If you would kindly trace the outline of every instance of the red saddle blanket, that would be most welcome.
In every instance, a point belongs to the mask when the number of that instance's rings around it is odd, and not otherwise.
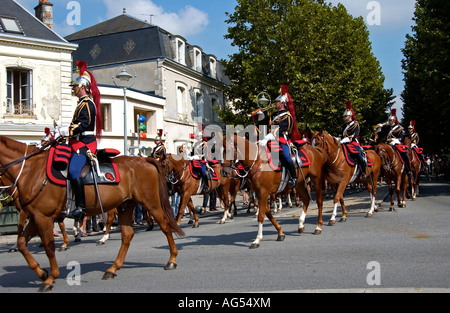
[[[354,167],[356,164],[357,163],[354,156],[352,155],[357,154],[359,154],[358,147],[356,146],[352,143],[346,143],[342,144],[343,153],[344,153],[347,163],[352,167]],[[371,159],[366,154],[367,158],[367,164],[370,168],[371,167],[373,166],[373,163]]]
[[[277,141],[269,141],[266,146],[266,149],[268,157],[268,162],[273,171],[277,171],[281,169],[281,162],[278,155],[274,159],[273,154],[274,153],[282,153],[282,149]],[[301,163],[301,167],[306,167],[312,164],[310,159],[303,149],[297,149],[298,153],[298,157],[297,161],[295,155],[290,154],[295,166],[297,169]],[[275,161],[278,157],[278,161],[276,163]]]
[[[67,149],[66,145],[62,147],[56,146],[58,147],[51,147],[49,153],[46,169],[47,176],[51,182],[62,186],[66,186],[67,176],[66,169],[70,159],[71,148]],[[120,152],[114,149],[101,149],[103,150],[98,150],[96,154],[99,162],[100,176],[95,170],[96,176],[97,184],[103,184],[120,183],[120,175],[116,163],[109,157],[118,155]],[[94,182],[90,165],[86,165],[82,172],[84,185],[92,185]]]
[[[190,172],[193,178],[197,179],[197,180],[201,178],[200,172],[201,164],[202,163],[206,163],[206,161],[195,160],[191,160],[189,163]],[[215,170],[212,166],[213,166],[219,163],[219,161],[217,160],[208,160],[208,162],[209,166],[210,164],[212,171],[207,172],[207,176],[211,179],[215,181],[217,181],[219,178]]]

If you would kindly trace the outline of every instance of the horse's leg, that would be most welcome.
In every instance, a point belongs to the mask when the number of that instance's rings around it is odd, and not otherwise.
[[[19,234],[23,232],[27,218],[28,218],[27,214],[21,209],[19,213],[19,217],[18,228],[17,233]],[[17,240],[16,243],[10,248],[8,252],[14,252],[18,250],[17,247]]]
[[[118,220],[121,230],[121,246],[118,254],[112,266],[109,269],[108,268],[103,276],[104,280],[113,278],[117,276],[116,271],[121,269],[123,265],[131,241],[134,236],[134,232],[132,224],[133,218],[133,205],[127,205],[125,210],[118,208]]]
[[[268,202],[269,196],[267,192],[260,193],[259,197],[258,198],[258,218],[257,216],[258,223],[258,233],[256,238],[252,244],[251,243],[250,249],[254,249],[259,247],[260,243],[263,238],[263,224],[265,216],[265,212],[266,210],[270,210],[270,208],[268,208]]]
[[[390,206],[389,211],[393,211],[395,210],[394,205],[394,190],[391,178],[389,177],[390,178],[385,177],[385,180],[388,186],[389,193],[390,197]]]
[[[304,224],[307,213],[307,210],[309,205],[310,199],[306,189],[300,186],[303,183],[299,183],[299,186],[297,188],[297,193],[299,194],[302,199],[303,209],[299,218],[299,222],[298,231],[299,234],[303,233],[305,228]]]
[[[401,191],[402,181],[401,176],[402,174],[400,173],[396,178],[395,186],[396,190],[398,207],[402,207],[401,196]]]
[[[18,250],[22,253],[30,269],[34,271],[39,278],[43,280],[46,280],[48,276],[48,271],[41,269],[39,264],[34,258],[28,249],[27,244],[31,238],[38,234],[38,231],[34,221],[30,219],[28,224],[24,231],[18,234],[17,245]]]
[[[100,240],[98,240],[96,244],[99,245],[104,245],[106,241],[110,238],[110,233],[113,222],[114,222],[116,210],[111,210],[107,212],[107,222],[105,226],[105,232],[103,236]]]
[[[335,197],[333,201],[334,206],[332,215],[328,224],[330,226],[334,225],[336,223],[337,207],[340,202],[341,196],[343,199],[343,194],[346,187],[346,184],[342,181],[340,182],[338,186],[336,192]]]
[[[182,194],[180,194],[179,209],[178,207],[177,222],[179,226],[181,224],[181,220],[188,202],[190,200],[190,196],[185,192]]]
[[[59,227],[61,231],[61,233],[63,237],[63,244],[59,249],[59,251],[65,251],[67,250],[67,246],[69,242],[69,238],[65,227],[64,221],[59,221],[61,222],[58,222]]]
[[[191,227],[195,228],[198,228],[199,226],[198,220],[199,222],[198,216],[195,211],[194,208],[193,202],[191,196],[189,199],[188,205],[187,203],[188,208],[191,213],[191,215],[189,223],[190,224],[193,222],[194,225]]]
[[[18,238],[18,248],[19,250],[25,258],[29,266],[37,275],[40,279],[44,280],[39,289],[40,292],[48,291],[52,289],[54,280],[59,276],[59,268],[56,261],[55,252],[55,245],[53,233],[53,218],[42,215],[34,215],[22,235],[21,233]],[[35,234],[39,234],[43,246],[50,264],[50,275],[46,270],[42,270],[27,248],[27,243]]]
[[[164,268],[166,270],[174,270],[177,266],[176,259],[178,252],[173,236],[172,228],[170,226],[168,219],[164,213],[163,209],[161,206],[159,201],[155,204],[153,200],[152,202],[142,204],[143,209],[146,208],[153,217],[163,233],[164,233],[167,239],[169,246],[170,252],[170,256],[169,260]]]

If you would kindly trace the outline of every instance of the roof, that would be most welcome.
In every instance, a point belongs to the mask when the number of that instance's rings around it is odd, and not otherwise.
[[[98,36],[130,31],[153,27],[156,27],[152,25],[132,17],[126,14],[123,14],[118,16],[74,33],[65,37],[66,40],[70,41],[74,41],[87,38]]]
[[[68,42],[63,38],[50,29],[38,19],[19,4],[13,0],[0,0],[0,17],[14,18],[17,22],[20,29],[24,32],[20,33],[14,33],[8,32],[4,29],[0,22],[0,34],[6,34],[14,36],[20,38],[29,38],[66,43]]]

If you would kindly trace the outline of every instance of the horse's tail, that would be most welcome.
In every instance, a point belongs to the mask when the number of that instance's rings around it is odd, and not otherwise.
[[[171,228],[176,234],[180,236],[184,236],[185,234],[181,228],[177,223],[174,216],[169,200],[169,195],[165,177],[162,167],[153,157],[149,157],[145,159],[149,163],[153,165],[157,168],[159,175],[159,195],[162,209],[164,213],[168,220],[169,224]]]

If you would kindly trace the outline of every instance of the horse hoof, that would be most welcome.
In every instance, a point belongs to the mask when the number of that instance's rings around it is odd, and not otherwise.
[[[286,236],[284,235],[279,235],[277,239],[277,241],[284,241]]]
[[[254,249],[259,248],[260,244],[251,243],[253,244],[250,246],[250,249]]]
[[[336,222],[336,220],[330,220],[328,224],[328,226],[333,226]]]
[[[52,290],[53,286],[54,285],[51,285],[43,284],[39,287],[38,292],[47,292],[51,290]]]
[[[97,241],[96,245],[98,246],[103,245],[106,243],[100,240],[98,241]]]
[[[315,235],[319,235],[323,232],[319,229],[315,229],[314,234]]]
[[[43,269],[43,273],[41,274],[40,279],[43,281],[47,280],[48,276],[48,271],[45,269]]]
[[[298,229],[298,233],[301,234],[304,232],[305,228],[306,227],[302,227]]]
[[[339,222],[341,223],[342,222],[346,222],[347,220],[346,216],[345,218],[341,218]]]
[[[373,213],[367,213],[366,216],[366,218],[370,218],[373,217]]]
[[[225,224],[225,221],[224,220],[220,220],[219,224]]]
[[[169,262],[164,268],[166,270],[175,270],[177,266],[177,265],[178,264]]]
[[[189,224],[193,224],[195,222],[191,220],[187,223]]]
[[[8,254],[9,253],[17,252],[19,250],[16,248],[12,248],[8,250]]]
[[[107,280],[114,279],[117,275],[117,274],[110,272],[105,272],[102,278],[102,280]]]
[[[199,225],[197,224],[195,224],[191,227],[194,228],[199,228]]]
[[[58,250],[58,251],[63,252],[63,251],[67,251],[68,248],[66,247],[60,247]]]

